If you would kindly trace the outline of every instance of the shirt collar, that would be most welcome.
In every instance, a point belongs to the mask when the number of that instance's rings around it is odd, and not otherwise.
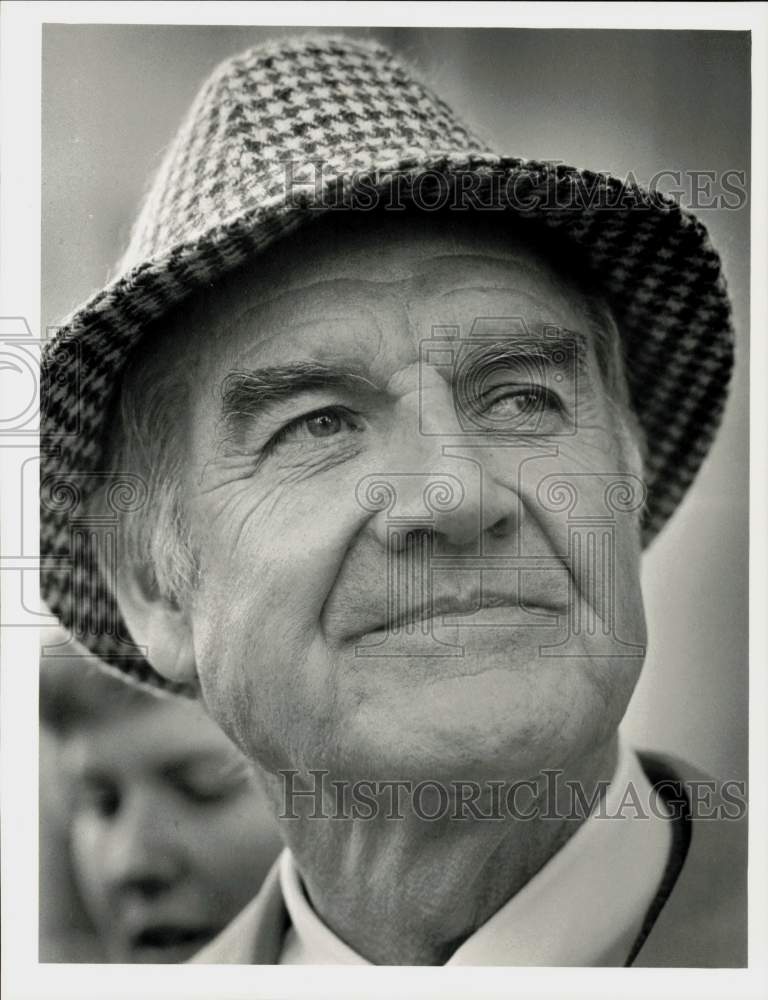
[[[602,805],[528,883],[457,949],[446,965],[573,966],[623,966],[663,876],[671,844],[670,823],[647,808],[641,816],[634,808],[620,809],[630,786],[634,787],[631,801],[647,804],[653,791],[635,752],[620,740],[617,767]],[[371,965],[322,923],[307,899],[291,852],[286,848],[280,858],[280,886],[291,923],[284,942],[280,964]]]

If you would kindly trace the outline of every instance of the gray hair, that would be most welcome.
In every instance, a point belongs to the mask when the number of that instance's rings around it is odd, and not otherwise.
[[[133,353],[124,371],[118,401],[106,450],[110,461],[109,476],[103,489],[93,498],[92,509],[103,511],[107,486],[123,474],[138,476],[146,485],[146,500],[141,509],[120,513],[116,555],[118,568],[142,567],[145,587],[176,604],[182,604],[196,587],[198,568],[184,502],[184,472],[188,447],[189,383],[182,358],[171,358],[166,351],[146,347]],[[158,348],[163,348],[163,331],[157,331]]]

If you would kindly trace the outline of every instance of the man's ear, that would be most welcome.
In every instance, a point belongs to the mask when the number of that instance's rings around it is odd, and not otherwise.
[[[132,565],[117,574],[117,597],[120,609],[134,642],[147,650],[146,656],[152,667],[168,680],[197,687],[197,673],[191,625],[186,612],[174,601],[162,596],[153,575],[146,567]]]

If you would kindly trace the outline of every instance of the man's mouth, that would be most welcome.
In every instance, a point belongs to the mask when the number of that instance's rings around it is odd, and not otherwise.
[[[499,592],[482,590],[462,595],[440,595],[430,600],[413,602],[401,601],[389,609],[389,614],[371,621],[370,626],[360,631],[356,637],[378,632],[411,633],[420,630],[426,631],[435,624],[450,626],[465,624],[492,625],[557,624],[557,617],[566,613],[566,608],[549,596],[533,595],[522,602],[516,596]],[[470,619],[463,623],[456,619]]]

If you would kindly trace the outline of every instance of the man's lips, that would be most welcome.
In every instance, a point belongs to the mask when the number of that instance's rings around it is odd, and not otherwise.
[[[526,595],[522,602],[516,595],[500,592],[483,590],[461,595],[439,595],[430,600],[416,601],[404,607],[402,602],[387,615],[371,615],[369,623],[357,631],[353,638],[356,640],[367,634],[386,631],[394,632],[413,631],[420,625],[424,626],[431,621],[442,622],[445,618],[472,617],[484,611],[498,610],[502,613],[483,617],[483,624],[504,624],[504,618],[509,624],[508,611],[517,610],[522,613],[531,612],[535,615],[561,615],[566,613],[566,607],[549,595]],[[445,624],[460,624],[449,622]]]

